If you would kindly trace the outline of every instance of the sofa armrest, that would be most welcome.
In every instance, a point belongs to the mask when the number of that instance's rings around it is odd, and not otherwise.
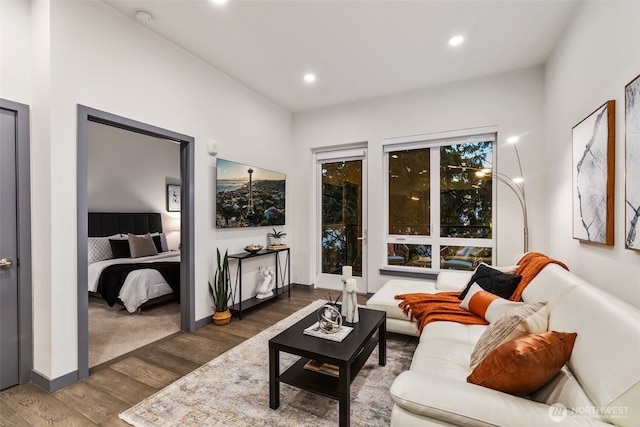
[[[474,272],[462,271],[442,271],[438,273],[436,284],[436,289],[439,291],[462,291],[472,276]]]
[[[558,426],[558,421],[554,421],[550,415],[550,406],[466,382],[433,374],[413,371],[405,371],[396,378],[391,387],[390,392],[394,403],[405,410],[426,418],[435,419],[458,425],[533,426]],[[568,410],[561,426],[610,426],[610,425],[585,417],[577,415]]]

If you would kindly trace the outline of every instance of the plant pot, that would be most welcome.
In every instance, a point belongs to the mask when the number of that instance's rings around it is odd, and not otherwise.
[[[282,241],[282,238],[280,238],[270,237],[270,244],[273,245],[280,245]]]
[[[225,310],[227,311],[220,312],[216,312],[212,317],[213,317],[213,321],[215,325],[225,325],[229,323],[231,319],[231,314],[229,309]]]

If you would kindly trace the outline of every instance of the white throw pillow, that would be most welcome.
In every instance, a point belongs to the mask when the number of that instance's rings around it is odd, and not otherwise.
[[[114,258],[111,249],[108,237],[89,237],[87,249],[88,249],[88,263],[90,264],[99,261]]]

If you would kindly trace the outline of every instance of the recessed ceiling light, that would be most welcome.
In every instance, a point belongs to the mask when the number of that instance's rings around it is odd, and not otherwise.
[[[153,17],[149,12],[141,10],[137,10],[135,15],[138,22],[143,24],[148,25],[152,24],[154,21]]]
[[[451,38],[450,37],[449,44],[451,46],[457,46],[463,43],[464,41],[464,37],[461,35],[457,35]]]
[[[306,73],[303,78],[305,82],[310,83],[314,82],[316,79],[316,75],[312,73]]]
[[[519,137],[517,136],[512,136],[508,138],[507,138],[506,142],[512,144],[513,144],[519,141]]]
[[[210,0],[214,3],[219,4],[217,5],[222,5],[227,3],[227,0]]]

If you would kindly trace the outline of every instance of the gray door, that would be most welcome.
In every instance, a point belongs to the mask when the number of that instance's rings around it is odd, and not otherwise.
[[[17,206],[16,177],[17,115],[15,111],[0,109],[0,390],[19,384],[18,298],[17,249]]]

